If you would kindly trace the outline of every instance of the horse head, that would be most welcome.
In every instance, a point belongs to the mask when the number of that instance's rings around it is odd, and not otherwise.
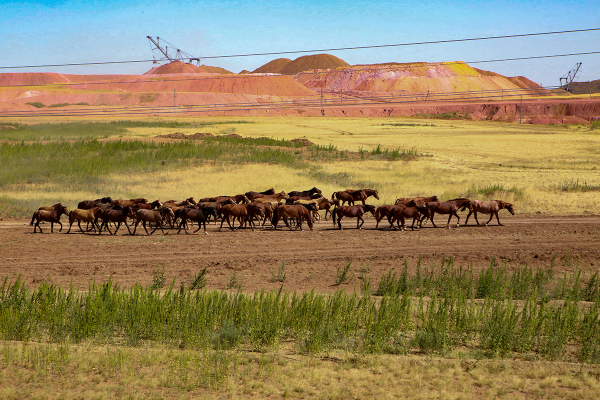
[[[504,202],[506,201],[497,200],[497,204],[498,203],[500,209],[504,209],[503,208],[510,212],[513,215],[515,215],[514,209],[512,203]]]
[[[371,214],[375,217],[376,206],[367,204],[363,206],[363,208],[365,213],[367,212],[371,212]]]

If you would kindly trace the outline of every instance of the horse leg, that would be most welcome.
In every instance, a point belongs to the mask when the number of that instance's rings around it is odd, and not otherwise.
[[[177,234],[180,234],[180,232],[185,223],[185,221],[182,217],[180,224],[179,223]],[[188,234],[187,228],[186,226],[185,233]]]
[[[456,211],[453,215],[455,215],[457,218],[457,223],[456,227],[460,227],[460,217],[457,213]]]
[[[364,222],[363,218],[360,216],[358,216],[357,219],[357,229],[361,229],[361,227]],[[362,220],[362,224],[361,222]]]
[[[433,226],[437,228],[437,225],[435,224],[433,219],[434,217],[435,212],[432,209],[431,212],[430,219],[431,221]]]
[[[485,224],[486,227],[491,221],[493,218],[494,214],[493,211],[490,215],[490,217],[489,219]]]
[[[340,230],[342,230],[341,220],[343,216],[341,215],[342,214],[338,215],[337,222],[339,231]]]
[[[450,213],[449,216],[447,223],[447,229],[450,229],[450,222],[453,215],[454,214]]]
[[[467,226],[469,218],[473,213],[473,210],[471,209],[468,214],[466,218],[465,224],[463,225]]]
[[[498,215],[498,212],[495,212],[496,218],[499,226],[504,226],[502,225],[504,224],[500,223]]]
[[[39,226],[40,220],[37,220],[34,225],[34,233],[36,233],[36,227],[40,229],[40,233],[43,233],[42,228]]]

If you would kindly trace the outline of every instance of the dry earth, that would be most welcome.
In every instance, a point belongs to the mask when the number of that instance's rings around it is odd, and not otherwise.
[[[314,290],[326,293],[337,291],[340,286],[333,286],[337,269],[352,261],[351,281],[342,287],[352,291],[359,283],[360,270],[368,268],[373,284],[377,285],[381,276],[391,269],[400,272],[406,257],[410,271],[414,272],[418,258],[422,256],[422,267],[439,267],[442,257],[455,257],[455,266],[472,264],[476,271],[487,267],[492,256],[509,262],[511,269],[528,262],[532,267],[547,267],[556,253],[556,272],[581,268],[597,269],[600,264],[600,216],[511,216],[506,213],[500,217],[506,226],[491,225],[487,227],[471,225],[452,229],[434,228],[429,224],[420,231],[375,230],[373,217],[366,220],[363,230],[356,230],[355,222],[345,219],[343,232],[334,229],[330,221],[317,223],[313,231],[291,231],[287,229],[239,230],[234,232],[224,228],[220,233],[215,225],[209,225],[207,234],[176,235],[174,230],[164,236],[158,231],[150,237],[139,231],[131,237],[123,227],[116,236],[83,234],[74,226],[71,234],[51,233],[48,224],[43,225],[44,233],[34,233],[27,219],[0,221],[0,277],[8,276],[12,281],[20,274],[29,285],[46,280],[68,288],[70,283],[85,289],[90,281],[104,283],[111,277],[118,285],[151,284],[154,270],[164,264],[167,283],[177,277],[176,283],[189,280],[191,275],[208,266],[209,290],[226,288],[234,276],[244,291],[251,292],[257,289],[278,289],[282,283],[272,281],[280,265],[285,261],[286,279],[283,288],[290,291]],[[445,218],[437,217],[436,224],[444,226]]]

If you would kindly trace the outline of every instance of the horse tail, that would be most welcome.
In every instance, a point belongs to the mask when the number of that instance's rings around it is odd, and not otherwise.
[[[337,208],[333,208],[335,209],[331,212],[333,223],[334,227],[336,223]]]
[[[30,224],[29,225],[29,226],[33,226],[35,218],[36,213],[37,211],[33,214]]]
[[[332,199],[336,199],[337,197],[336,196],[337,192],[334,192],[331,197]]]
[[[73,211],[70,211],[68,215],[69,219],[69,223],[72,223],[73,222],[72,217],[72,215]]]

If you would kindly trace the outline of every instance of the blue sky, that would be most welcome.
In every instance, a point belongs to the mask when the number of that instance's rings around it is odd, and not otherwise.
[[[158,36],[197,57],[393,44],[593,28],[600,27],[599,1],[369,1],[284,1],[275,3],[263,1],[183,1],[175,0],[135,1],[92,0],[80,1],[0,1],[0,67],[116,61],[147,60],[153,57],[147,36]],[[474,61],[600,51],[600,31],[592,32],[472,42],[329,52],[351,64],[428,61]],[[600,54],[592,55],[471,65],[510,76],[522,75],[546,86],[552,86],[578,62],[583,62],[579,80],[600,79]],[[0,72],[55,72],[79,74],[140,74],[152,68],[152,63],[121,64],[41,68],[0,69]],[[279,56],[202,59],[203,63],[238,72],[244,69],[252,70]],[[292,54],[284,56],[293,59],[305,54]]]

